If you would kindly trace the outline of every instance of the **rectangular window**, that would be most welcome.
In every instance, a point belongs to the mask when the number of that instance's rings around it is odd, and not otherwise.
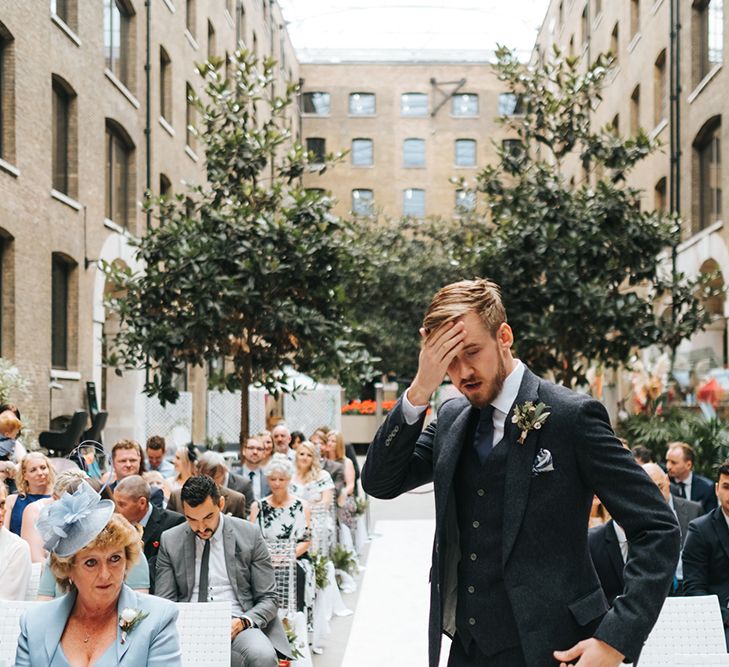
[[[106,173],[106,204],[105,211],[106,217],[121,226],[126,228],[128,224],[129,201],[130,195],[130,170],[131,150],[118,132],[107,126],[106,137],[107,146]]]
[[[585,3],[581,17],[581,31],[582,43],[583,47],[586,45],[589,39],[588,9],[588,5]]]
[[[656,211],[666,212],[667,208],[667,180],[664,176],[656,183],[654,191],[654,207]]]
[[[69,20],[69,0],[51,0],[50,3],[51,12],[57,16],[61,19],[68,25],[70,25]]]
[[[172,122],[171,86],[172,84],[171,61],[169,56],[163,47],[160,47],[160,116],[170,123]]]
[[[303,113],[324,116],[328,116],[330,112],[330,94],[325,92],[309,92],[303,94]]]
[[[410,168],[425,167],[425,139],[409,138],[404,140],[403,145],[403,166]]]
[[[602,0],[594,0],[594,17],[598,17],[602,12]]]
[[[521,115],[523,111],[521,99],[513,93],[500,93],[498,100],[498,116],[504,116]]]
[[[376,111],[376,101],[375,94],[371,93],[351,93],[349,96],[349,114],[359,116],[368,116],[375,115]]]
[[[371,216],[374,212],[374,200],[373,191],[369,189],[354,189],[352,192],[352,213],[359,216]]]
[[[630,17],[631,39],[636,35],[637,35],[640,29],[640,0],[631,0],[630,7]]]
[[[631,96],[630,111],[630,128],[631,136],[637,135],[640,125],[640,86],[636,86]]]
[[[53,97],[52,102],[52,162],[53,166],[52,183],[54,189],[65,194],[70,194],[69,183],[69,155],[70,115],[71,97],[63,88],[61,84],[54,80],[52,86]]]
[[[610,45],[610,52],[614,59],[614,63],[617,65],[619,58],[619,27],[617,23],[616,23],[611,34]]]
[[[476,141],[471,139],[459,139],[455,141],[455,166],[471,167],[476,166],[477,161],[476,150]]]
[[[128,86],[130,85],[130,28],[131,16],[120,0],[104,0],[104,42],[106,66],[121,82]]]
[[[721,196],[722,190],[721,177],[720,140],[721,126],[719,125],[704,139],[704,143],[699,146],[699,191],[700,200],[699,205],[700,229],[703,229],[720,220],[722,215],[721,208]]]
[[[208,61],[216,55],[216,37],[215,30],[211,22],[208,21],[207,41],[208,51]]]
[[[425,216],[425,190],[421,189],[407,189],[403,191],[403,215],[408,216],[421,218]]]
[[[472,94],[457,94],[452,97],[452,116],[462,116],[471,117],[478,116],[479,112],[479,104],[478,95]]]
[[[373,141],[370,139],[359,138],[352,141],[352,164],[355,166],[373,166]]]
[[[186,28],[189,33],[194,37],[196,36],[196,32],[195,28],[196,24],[196,11],[195,0],[186,0]]]
[[[245,43],[246,27],[246,15],[244,6],[242,2],[238,2],[238,8],[236,14],[236,41]]]
[[[68,322],[69,300],[69,278],[70,268],[67,262],[60,257],[54,254],[52,260],[52,368],[68,369]]]
[[[700,38],[701,42],[699,52],[701,56],[701,79],[717,65],[723,62],[723,0],[709,0],[700,6],[699,12]]]
[[[322,163],[325,161],[326,149],[326,142],[324,138],[306,138],[306,144],[307,152],[312,154],[314,163]]]
[[[428,115],[428,95],[423,93],[406,93],[401,95],[401,115],[409,117],[423,117]]]
[[[196,148],[196,137],[194,132],[194,128],[196,124],[196,114],[193,100],[194,98],[194,92],[192,88],[189,84],[186,84],[186,144],[194,151]]]
[[[666,53],[665,48],[659,55],[655,62],[654,69],[654,128],[663,120],[667,118],[668,109]]]

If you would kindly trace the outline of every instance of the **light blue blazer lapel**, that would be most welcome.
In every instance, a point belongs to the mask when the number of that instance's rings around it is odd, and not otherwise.
[[[502,561],[505,566],[514,545],[523,520],[528,498],[532,476],[531,471],[536,452],[539,431],[530,431],[523,444],[518,443],[520,432],[519,428],[511,422],[515,405],[520,405],[527,401],[538,402],[538,393],[539,379],[526,368],[516,400],[506,418],[505,427],[504,445],[508,446],[506,468],[502,540],[503,544],[503,557]]]
[[[195,583],[195,535],[188,525],[186,529],[185,537],[183,545],[183,561],[185,569],[187,589],[186,594],[186,601],[192,601],[192,596]]]
[[[48,665],[52,664],[54,656],[60,645],[62,635],[76,599],[76,591],[72,590],[61,598],[56,609],[49,616],[47,620],[44,644],[48,659]],[[56,606],[54,603],[49,603],[49,610],[51,605]]]
[[[123,585],[119,599],[117,609],[119,617],[124,609],[131,608],[131,609],[140,610],[139,602],[137,594],[127,586]],[[139,631],[138,624],[131,633],[128,633],[124,643],[121,642],[121,628],[117,623],[117,639],[116,643],[117,649],[117,663],[121,662],[122,658],[134,641]],[[144,623],[146,619],[139,622]]]

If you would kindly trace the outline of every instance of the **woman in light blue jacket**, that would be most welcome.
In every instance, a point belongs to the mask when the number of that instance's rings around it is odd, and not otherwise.
[[[122,516],[115,514],[113,502],[101,498],[88,484],[83,483],[73,495],[65,493],[61,499],[45,507],[38,523],[46,548],[51,552],[50,567],[58,582],[69,590],[63,597],[32,607],[20,620],[20,634],[16,655],[16,667],[110,667],[118,665],[168,667],[181,666],[179,639],[176,627],[177,607],[169,601],[135,592],[124,584],[126,573],[142,551],[139,534]]]

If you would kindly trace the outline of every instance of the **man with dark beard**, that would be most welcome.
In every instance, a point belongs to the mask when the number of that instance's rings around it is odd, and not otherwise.
[[[658,615],[671,584],[679,552],[679,533],[675,518],[656,487],[614,435],[601,403],[536,377],[510,352],[514,341],[498,286],[486,279],[453,283],[441,289],[430,303],[421,330],[422,344],[416,377],[378,431],[368,453],[362,478],[366,492],[378,498],[391,498],[430,481],[434,483],[436,527],[432,564],[429,665],[438,665],[442,632],[453,637],[448,667],[524,667],[575,664],[585,667],[617,667],[624,658],[635,660]],[[594,493],[625,530],[631,548],[625,570],[625,592],[610,609],[590,560],[586,525]],[[464,396],[444,403],[436,420],[423,429],[427,403],[446,374]]]

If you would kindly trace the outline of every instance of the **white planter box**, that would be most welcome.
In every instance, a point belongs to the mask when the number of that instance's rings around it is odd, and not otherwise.
[[[377,423],[375,415],[342,415],[341,419],[342,431],[345,441],[349,443],[370,443],[374,437],[377,430]]]

